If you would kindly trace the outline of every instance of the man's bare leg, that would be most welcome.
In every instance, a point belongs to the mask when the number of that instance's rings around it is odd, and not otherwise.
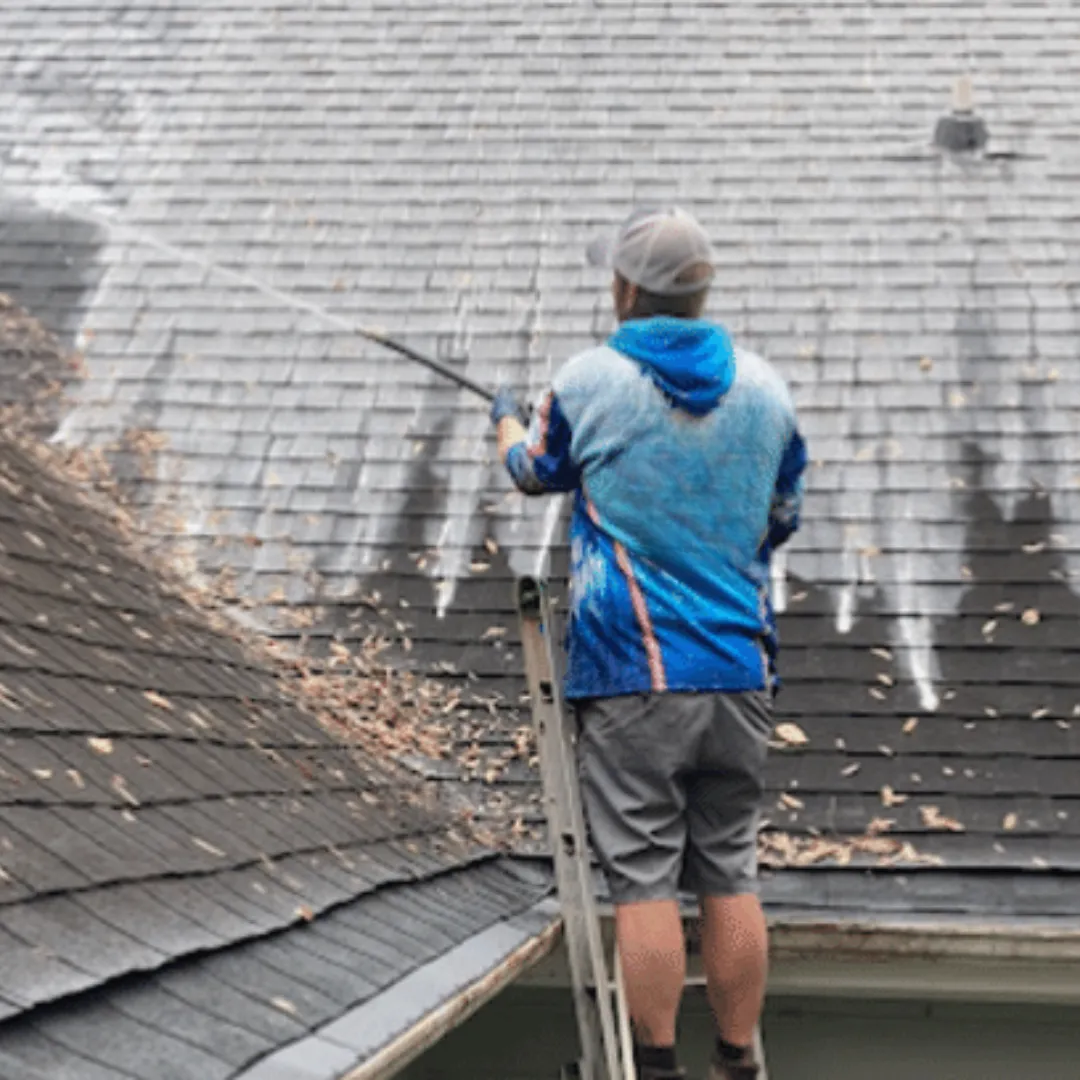
[[[707,981],[708,996],[721,1039],[731,1047],[749,1048],[753,1045],[754,1030],[759,1021],[764,999],[768,964],[768,948],[766,922],[759,900],[753,893],[735,896],[702,898],[701,904],[703,917],[702,949]]]
[[[642,1047],[674,1047],[677,1017],[686,975],[686,950],[681,917],[677,903],[673,899],[616,905],[616,934],[625,983],[628,1010],[633,1024],[636,1042]]]

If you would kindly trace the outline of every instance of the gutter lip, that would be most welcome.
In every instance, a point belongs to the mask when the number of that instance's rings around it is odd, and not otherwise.
[[[802,954],[825,951],[865,955],[875,953],[930,957],[976,956],[1071,960],[1080,959],[1080,914],[1013,916],[903,912],[875,917],[846,911],[836,915],[820,910],[786,910],[767,905],[765,909],[772,949],[790,949]],[[697,908],[685,907],[681,911],[692,952],[699,937]],[[609,932],[614,912],[610,902],[600,902],[600,913],[605,927]]]
[[[827,952],[845,957],[896,956],[931,959],[960,957],[1075,962],[1080,960],[1080,919],[1071,918],[1063,925],[1047,922],[1016,923],[1002,922],[984,922],[969,918],[961,921],[873,921],[859,918],[825,919],[818,917],[774,917],[768,921],[773,950],[779,955]]]

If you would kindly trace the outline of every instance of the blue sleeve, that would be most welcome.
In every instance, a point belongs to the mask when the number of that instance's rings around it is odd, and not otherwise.
[[[779,470],[770,511],[767,544],[768,550],[775,550],[787,541],[799,528],[801,510],[805,487],[804,473],[809,460],[805,442],[800,433],[796,430],[788,441]]]
[[[507,465],[511,476],[518,489],[528,495],[572,491],[580,487],[581,471],[571,457],[571,429],[555,393],[552,389],[547,393],[534,413],[527,439],[511,448],[507,456]]]

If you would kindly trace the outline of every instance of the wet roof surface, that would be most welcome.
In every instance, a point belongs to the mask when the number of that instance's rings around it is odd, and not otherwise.
[[[770,765],[772,824],[810,844],[816,833],[858,838],[876,818],[944,865],[777,874],[775,897],[802,890],[827,909],[872,901],[957,912],[992,894],[1001,911],[1077,912],[1077,606],[1080,488],[1076,374],[1080,99],[1074,50],[1080,12],[1067,2],[685,4],[678,20],[661,4],[508,3],[279,6],[273,11],[104,2],[44,16],[36,5],[5,5],[0,22],[14,74],[2,90],[4,280],[44,282],[43,313],[86,349],[86,373],[60,437],[91,445],[133,428],[165,435],[148,477],[130,471],[135,498],[177,512],[208,568],[231,567],[244,594],[315,607],[310,634],[342,633],[379,609],[406,643],[400,663],[476,675],[475,685],[517,699],[521,667],[509,603],[511,574],[564,564],[558,506],[523,505],[495,465],[483,407],[317,314],[380,324],[490,384],[506,377],[537,393],[556,366],[611,327],[605,284],[583,252],[635,202],[676,198],[702,218],[721,252],[712,310],[742,343],[775,360],[792,384],[814,458],[806,528],[776,572],[787,684],[781,710],[807,734],[805,747],[776,752]],[[943,154],[931,140],[958,76],[969,72],[990,142],[976,155]],[[520,761],[491,771],[486,759],[471,774],[476,804],[529,817],[533,777]],[[513,742],[518,719],[491,721],[491,754]],[[644,69],[672,72],[658,87],[639,77]]]

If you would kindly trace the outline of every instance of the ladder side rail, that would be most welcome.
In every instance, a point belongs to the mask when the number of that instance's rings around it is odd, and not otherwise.
[[[594,885],[575,749],[577,738],[576,722],[570,710],[560,707],[561,673],[557,659],[556,624],[549,594],[541,582],[540,593],[541,621],[544,628],[543,640],[547,670],[551,672],[556,718],[560,729],[553,747],[563,776],[559,788],[573,841],[572,861],[578,883],[571,897],[571,903],[579,907],[579,923],[586,938],[593,972],[597,1007],[608,1076],[625,1080],[625,1066],[621,1064],[621,1043],[616,1022],[617,984],[609,973],[598,906],[595,899]]]
[[[606,1058],[598,1014],[598,997],[590,996],[589,987],[595,984],[596,975],[583,922],[584,914],[580,904],[573,903],[570,898],[580,889],[580,881],[573,862],[573,851],[566,846],[574,841],[563,792],[565,773],[559,746],[560,730],[551,671],[546,669],[544,640],[540,609],[529,611],[523,602],[521,606],[521,637],[526,666],[533,724],[536,732],[543,794],[543,801],[554,865],[580,1043],[582,1080],[610,1080],[601,1073]]]
[[[624,1080],[619,1063],[612,984],[607,971],[598,909],[595,900],[573,746],[575,734],[561,703],[553,640],[553,621],[549,597],[543,583],[528,578],[518,582],[518,605],[533,721],[537,737],[544,802],[554,862],[582,1054],[581,1065],[587,1080]]]

